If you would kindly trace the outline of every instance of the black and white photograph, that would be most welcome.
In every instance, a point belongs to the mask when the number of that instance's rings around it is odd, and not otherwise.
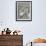
[[[16,1],[16,21],[32,21],[32,1]]]

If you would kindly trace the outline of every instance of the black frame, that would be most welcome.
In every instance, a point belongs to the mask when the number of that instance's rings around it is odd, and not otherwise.
[[[32,1],[16,1],[16,21],[32,21]],[[31,19],[29,20],[17,20],[17,2],[31,2]]]

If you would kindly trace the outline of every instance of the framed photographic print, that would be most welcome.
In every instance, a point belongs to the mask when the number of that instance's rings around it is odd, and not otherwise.
[[[32,1],[16,1],[16,21],[32,21]]]

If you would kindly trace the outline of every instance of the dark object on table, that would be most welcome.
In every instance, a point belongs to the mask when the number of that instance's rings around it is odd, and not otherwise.
[[[5,28],[3,32],[2,30],[2,35],[4,35],[5,30]]]
[[[6,33],[6,35],[10,35],[11,31],[11,30],[8,29],[10,28],[7,28]]]
[[[32,42],[31,41],[31,46],[32,46]]]
[[[17,31],[15,31],[14,30],[13,35],[18,35]]]

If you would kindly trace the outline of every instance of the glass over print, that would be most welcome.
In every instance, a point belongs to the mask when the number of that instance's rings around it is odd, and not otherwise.
[[[30,1],[16,1],[16,20],[32,20],[32,2]]]

